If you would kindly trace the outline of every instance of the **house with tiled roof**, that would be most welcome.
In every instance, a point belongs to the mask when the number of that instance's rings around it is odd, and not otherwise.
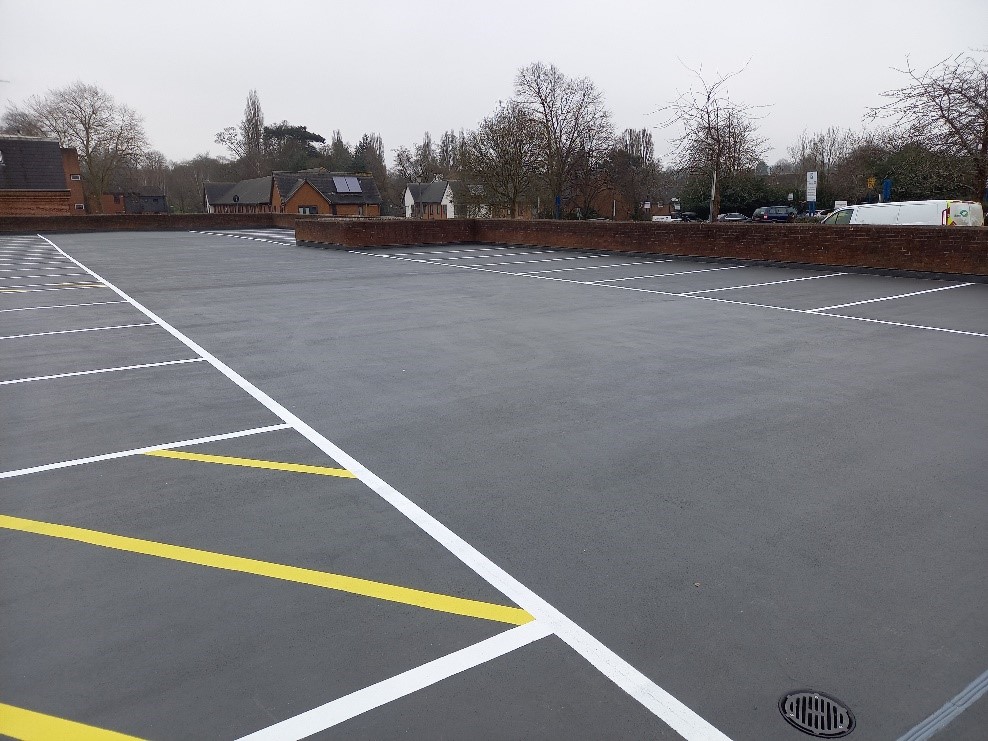
[[[417,218],[429,220],[455,218],[456,212],[453,191],[450,181],[441,180],[425,183],[407,183],[404,200],[406,218]]]
[[[204,189],[205,209],[211,213],[259,213],[268,212],[310,215],[357,216],[379,216],[382,198],[373,177],[365,173],[338,173],[319,168],[295,172],[275,172],[270,176],[232,183],[206,183]]]
[[[457,180],[437,180],[426,183],[407,183],[404,200],[406,218],[415,218],[429,220],[459,218],[511,218],[511,210],[506,207],[491,206],[483,185],[470,184]]]
[[[62,149],[56,139],[11,135],[0,135],[0,216],[39,215],[63,215],[85,212],[77,157],[74,150]]]

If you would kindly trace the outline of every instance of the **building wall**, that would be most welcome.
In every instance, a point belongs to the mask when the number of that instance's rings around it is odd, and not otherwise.
[[[296,221],[296,236],[300,241],[354,247],[472,242],[720,258],[981,276],[988,276],[988,228],[860,226],[829,227],[816,224],[733,224],[520,220],[304,220]]]
[[[329,215],[333,214],[331,206],[322,194],[308,182],[304,182],[284,203],[281,210],[287,214],[294,214],[298,215],[298,209],[302,206],[316,206],[318,215]]]
[[[126,203],[125,194],[120,191],[115,193],[104,193],[100,199],[101,207],[100,213],[107,214],[122,214],[126,213]]]
[[[85,213],[85,196],[77,150],[73,148],[61,148],[63,168],[66,179],[66,185],[70,192],[70,210],[75,213]]]
[[[0,217],[11,216],[65,216],[71,214],[70,197],[69,191],[36,191],[0,190]]]

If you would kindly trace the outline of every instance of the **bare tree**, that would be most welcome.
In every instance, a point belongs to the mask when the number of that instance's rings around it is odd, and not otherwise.
[[[640,219],[644,217],[643,204],[650,196],[658,192],[661,169],[661,163],[655,158],[652,134],[646,129],[636,130],[627,128],[622,134],[609,155],[607,166],[607,181],[620,195],[622,200],[630,210],[633,219]]]
[[[129,107],[117,103],[109,93],[97,86],[76,82],[63,88],[50,90],[43,96],[33,96],[26,101],[24,108],[7,111],[13,120],[33,121],[34,130],[58,139],[62,147],[73,147],[78,151],[83,178],[91,208],[98,212],[102,212],[102,196],[107,191],[116,175],[126,168],[138,164],[148,148],[148,142],[141,117]]]
[[[847,158],[850,154],[861,142],[861,137],[849,129],[842,129],[838,127],[830,127],[822,132],[816,132],[810,135],[804,130],[797,142],[787,148],[787,152],[797,172],[816,171],[822,175],[833,171],[838,164]]]
[[[605,158],[613,139],[613,129],[609,113],[604,104],[603,95],[588,78],[569,78],[553,65],[537,62],[519,70],[515,82],[516,101],[537,125],[538,139],[544,180],[551,197],[561,203],[583,169],[595,166]]]
[[[264,136],[264,118],[256,90],[251,90],[248,95],[243,119],[237,127],[228,127],[216,134],[215,142],[224,145],[232,155],[243,163],[249,176],[259,176],[264,168],[263,154]]]
[[[925,146],[935,152],[949,156],[961,156],[968,168],[966,189],[972,198],[985,199],[988,182],[988,61],[963,53],[943,61],[925,70],[916,70],[907,58],[906,68],[899,71],[908,76],[910,82],[904,87],[882,93],[891,100],[884,105],[869,110],[869,118],[889,118],[905,138]]]
[[[8,107],[0,121],[0,133],[17,135],[38,137],[46,135],[39,122],[30,112],[12,105]]]
[[[753,107],[732,102],[727,96],[726,83],[739,72],[719,77],[713,82],[707,82],[697,70],[695,75],[699,83],[699,89],[691,89],[663,109],[669,116],[662,126],[682,126],[683,131],[673,142],[676,165],[689,173],[708,176],[711,181],[710,220],[714,221],[719,213],[721,182],[723,178],[741,172],[754,169],[767,148],[765,140],[758,136]]]
[[[475,131],[466,138],[465,155],[467,170],[471,178],[484,187],[484,193],[490,205],[502,206],[508,210],[512,219],[518,215],[520,205],[524,197],[530,195],[539,177],[541,152],[537,140],[537,123],[519,103],[510,101],[501,106],[493,115],[483,120]]]

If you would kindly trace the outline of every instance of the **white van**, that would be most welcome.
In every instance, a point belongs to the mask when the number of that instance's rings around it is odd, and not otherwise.
[[[822,224],[916,225],[939,226],[984,226],[984,215],[982,205],[974,201],[950,200],[927,200],[925,201],[895,202],[849,206],[835,211],[823,220]]]

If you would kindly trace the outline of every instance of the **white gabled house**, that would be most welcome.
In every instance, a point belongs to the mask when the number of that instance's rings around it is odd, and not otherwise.
[[[405,212],[406,218],[436,219],[456,218],[452,183],[449,181],[438,180],[428,183],[408,183],[404,194]]]

